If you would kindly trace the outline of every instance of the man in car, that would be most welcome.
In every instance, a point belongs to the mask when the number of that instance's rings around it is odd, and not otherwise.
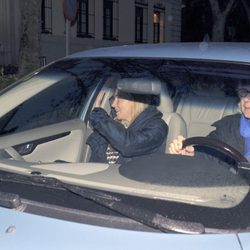
[[[240,85],[237,90],[238,95],[240,99],[240,105],[241,113],[236,114],[227,116],[216,122],[213,125],[216,129],[209,134],[208,137],[220,140],[226,143],[231,146],[237,150],[249,160],[250,160],[250,85]],[[192,146],[188,146],[182,149],[185,138],[180,135],[170,144],[169,150],[171,154],[176,154],[190,156],[194,156],[195,152],[195,148]]]

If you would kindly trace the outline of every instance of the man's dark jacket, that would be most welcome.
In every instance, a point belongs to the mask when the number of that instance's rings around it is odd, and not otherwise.
[[[218,121],[213,124],[216,128],[216,130],[215,130],[209,134],[209,137],[218,139],[226,143],[231,146],[237,150],[243,155],[244,155],[244,139],[240,134],[240,120],[241,114],[233,114],[235,115],[230,115],[225,117]]]
[[[217,121],[211,125],[217,128],[208,135],[209,138],[213,138],[221,141],[227,144],[232,147],[238,151],[243,155],[244,155],[244,151],[245,145],[244,139],[240,134],[240,120],[241,114],[236,114],[232,115],[226,116],[220,120]],[[218,159],[231,165],[232,163],[234,166],[234,161],[227,154],[223,153],[218,150],[211,148],[201,146],[197,146],[199,147],[196,147],[197,154],[194,154],[198,157],[208,157],[213,156],[213,159],[218,160]]]
[[[165,148],[165,143],[168,131],[168,127],[162,118],[162,113],[154,107],[150,106],[139,115],[127,129],[119,122],[115,121],[101,108],[96,108],[91,112],[89,120],[94,132],[87,138],[87,144],[90,145],[92,152],[90,161],[95,162],[107,162],[106,155],[106,151],[109,143],[119,154],[119,157],[117,163],[123,163],[128,161],[135,157],[156,152],[164,152]]]

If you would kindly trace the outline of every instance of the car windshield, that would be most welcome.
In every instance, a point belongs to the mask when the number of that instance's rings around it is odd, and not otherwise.
[[[250,227],[248,163],[244,156],[244,142],[239,133],[239,122],[242,116],[239,104],[242,93],[248,95],[250,88],[250,65],[245,63],[205,60],[135,58],[94,58],[72,58],[58,61],[6,90],[0,96],[1,115],[0,122],[0,160],[1,180],[5,179],[3,172],[32,176],[36,175],[55,178],[67,184],[108,192],[120,196],[130,205],[135,204],[137,208],[146,208],[153,212],[174,219],[200,223],[206,227],[227,230],[246,229]],[[117,111],[112,104],[117,95],[117,89],[128,94],[150,97],[150,106],[157,108],[168,128],[168,133],[161,152],[152,152],[131,157],[125,157],[125,161],[112,163],[92,160],[93,151],[88,143],[89,136],[95,131],[89,119],[91,111],[97,107],[103,109],[109,117],[116,120]],[[193,140],[185,142],[195,146],[195,157],[170,154],[170,144],[179,135]],[[219,120],[230,126],[230,133],[218,136]],[[238,126],[238,130],[233,130],[233,125]],[[130,81],[136,78],[136,84]],[[15,101],[8,104],[10,98]],[[137,85],[137,80],[144,82]],[[137,147],[134,151],[142,152]],[[81,209],[74,203],[74,208]],[[101,138],[97,143],[101,146]],[[238,89],[244,90],[241,94]],[[248,109],[247,103],[244,108]]]

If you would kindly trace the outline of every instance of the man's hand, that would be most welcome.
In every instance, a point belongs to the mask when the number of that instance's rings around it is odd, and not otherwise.
[[[183,145],[183,141],[186,139],[182,136],[181,135],[177,136],[177,138],[173,140],[173,141],[170,145],[169,150],[170,154],[174,154],[190,156],[194,156],[194,147],[192,146],[188,146],[183,149],[182,150]]]

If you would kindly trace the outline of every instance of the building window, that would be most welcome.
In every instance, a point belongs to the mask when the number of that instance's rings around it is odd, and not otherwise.
[[[147,34],[148,26],[148,4],[143,1],[136,1],[135,4],[135,42],[138,43],[147,43],[148,41],[148,32]]]
[[[41,13],[41,32],[43,33],[52,34],[52,0],[42,0]]]
[[[118,40],[118,0],[104,0],[103,9],[103,39],[108,40]]]
[[[154,6],[153,21],[153,42],[156,43],[164,42],[165,40],[165,8],[160,6]]]
[[[94,13],[95,9],[95,2],[94,0],[88,1],[90,0],[79,0],[78,16],[77,21],[77,36],[80,37],[94,37],[95,31],[95,22],[94,24],[95,17]]]
[[[156,11],[154,11],[153,18],[153,42],[155,43],[159,43],[160,41],[160,12]]]

